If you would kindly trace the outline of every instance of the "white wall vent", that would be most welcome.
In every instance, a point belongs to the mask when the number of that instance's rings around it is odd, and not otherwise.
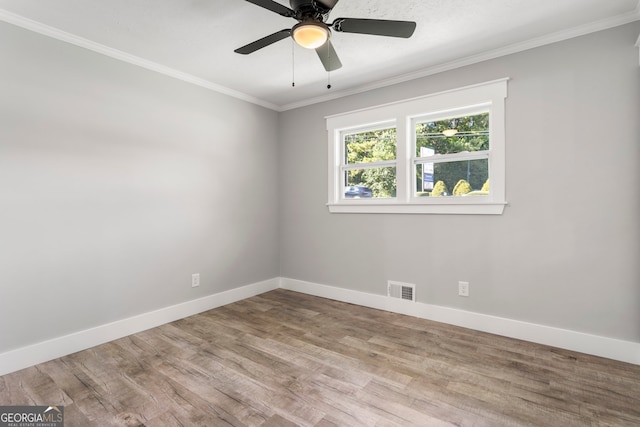
[[[393,298],[411,301],[415,302],[415,284],[406,283],[393,281],[388,281],[387,296]]]

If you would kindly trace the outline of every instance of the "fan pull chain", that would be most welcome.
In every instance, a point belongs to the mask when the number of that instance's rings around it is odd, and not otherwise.
[[[327,88],[328,90],[331,89],[331,79],[330,81],[331,72],[329,69],[327,72]],[[327,57],[329,61],[328,62],[330,65],[331,57],[331,51],[330,46],[327,45]],[[329,41],[326,42],[329,43]]]
[[[292,55],[292,87],[295,87],[295,57],[294,53],[295,49],[295,43],[292,37],[292,51],[291,49]]]

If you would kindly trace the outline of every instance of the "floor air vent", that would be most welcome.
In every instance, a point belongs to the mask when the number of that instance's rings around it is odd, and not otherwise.
[[[415,302],[415,285],[413,284],[392,281],[388,281],[388,290],[387,295],[392,298],[394,298],[411,301]]]

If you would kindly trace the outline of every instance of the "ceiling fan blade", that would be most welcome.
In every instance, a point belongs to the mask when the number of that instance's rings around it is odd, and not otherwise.
[[[333,71],[338,69],[342,67],[342,64],[333,46],[329,40],[325,44],[320,47],[315,49],[326,71]]]
[[[332,25],[333,29],[339,32],[367,34],[385,36],[408,38],[412,36],[416,27],[416,23],[411,21],[399,21],[389,20],[367,19],[345,18],[337,18]]]
[[[333,9],[338,2],[340,0],[315,0],[319,3],[320,3],[329,9]]]
[[[290,36],[292,30],[288,29],[284,29],[282,30],[255,41],[237,49],[233,51],[240,54],[249,54],[272,44],[286,38]]]
[[[279,14],[286,17],[294,17],[296,12],[272,0],[245,0],[247,1],[261,7]]]

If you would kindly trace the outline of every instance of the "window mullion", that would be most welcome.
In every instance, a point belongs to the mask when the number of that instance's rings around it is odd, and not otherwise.
[[[399,202],[407,202],[410,200],[411,188],[411,175],[410,171],[413,167],[410,161],[411,160],[410,121],[403,116],[399,116],[396,120],[397,125],[396,132],[396,157],[397,161],[396,174],[396,197]]]
[[[414,164],[436,163],[440,163],[460,161],[473,160],[488,159],[490,155],[490,150],[484,150],[482,151],[472,152],[468,152],[449,154],[438,155],[426,157],[414,157],[412,160]]]

